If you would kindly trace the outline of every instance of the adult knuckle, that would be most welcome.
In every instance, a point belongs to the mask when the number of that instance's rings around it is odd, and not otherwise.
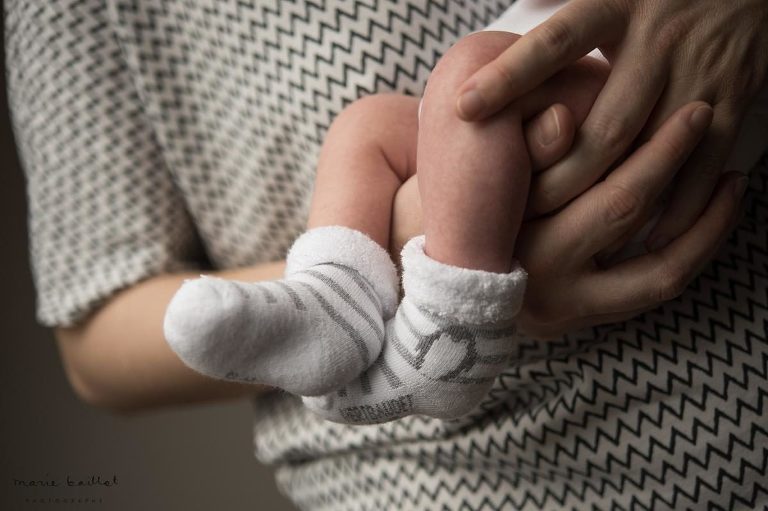
[[[640,197],[634,192],[624,187],[605,182],[604,204],[607,221],[611,224],[623,223],[628,221],[635,217],[642,203]]]
[[[631,138],[631,132],[628,120],[623,117],[612,115],[603,115],[593,120],[588,127],[587,131],[592,144],[597,148],[612,151],[618,148],[622,148],[628,144]]]
[[[663,162],[669,162],[678,163],[686,151],[685,142],[671,138],[666,138],[662,140],[655,140],[657,151]]]
[[[673,17],[664,21],[662,26],[658,27],[655,31],[655,36],[647,40],[652,41],[653,49],[660,56],[669,54],[673,49],[680,47],[681,41],[685,39],[685,34],[690,30],[690,21],[686,19]]]
[[[494,71],[499,78],[506,84],[509,86],[514,86],[516,82],[510,70],[501,62],[497,60],[494,60],[489,63],[489,68]]]
[[[570,27],[564,22],[555,19],[551,19],[539,27],[537,31],[536,48],[537,51],[556,58],[561,57],[569,53],[575,45],[574,36]]]
[[[682,160],[695,146],[696,141],[690,132],[680,133],[678,129],[674,136],[654,134],[649,142],[653,153],[657,156],[656,160],[661,164],[668,166],[671,163],[675,163],[679,166],[682,162]]]

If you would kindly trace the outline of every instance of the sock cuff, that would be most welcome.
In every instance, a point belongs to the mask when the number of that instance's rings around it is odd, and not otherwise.
[[[319,264],[328,263],[342,264],[359,272],[373,288],[381,300],[385,317],[393,316],[399,301],[399,291],[397,271],[387,251],[372,239],[360,231],[341,226],[325,226],[308,230],[295,241],[286,258],[286,277]]]
[[[440,316],[448,316],[461,322],[472,323],[489,323],[498,321],[511,320],[521,309],[528,275],[516,260],[511,272],[503,274],[453,266],[439,262],[429,257],[424,251],[425,239],[423,235],[411,239],[402,249],[403,285],[405,294],[412,302]]]

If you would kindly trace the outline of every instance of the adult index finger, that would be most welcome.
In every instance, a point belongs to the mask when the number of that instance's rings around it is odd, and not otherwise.
[[[627,16],[618,5],[622,3],[602,0],[573,0],[547,20],[519,39],[499,56],[472,75],[459,89],[459,97],[456,104],[459,116],[466,120],[480,120],[498,111],[514,99],[531,90],[562,68],[588,53],[603,43],[616,39],[623,33],[627,23]]]

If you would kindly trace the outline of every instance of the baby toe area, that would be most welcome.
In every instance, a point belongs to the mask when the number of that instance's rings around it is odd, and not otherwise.
[[[185,282],[173,297],[166,311],[164,322],[164,331],[166,339],[173,350],[186,362],[194,367],[196,361],[205,356],[211,350],[211,344],[217,340],[226,338],[225,332],[235,325],[243,307],[243,300],[232,282],[215,278],[200,278]]]

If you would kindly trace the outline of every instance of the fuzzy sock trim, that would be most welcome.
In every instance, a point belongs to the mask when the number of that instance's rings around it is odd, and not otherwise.
[[[503,274],[452,266],[439,262],[427,256],[424,250],[425,239],[423,235],[411,239],[402,249],[403,277],[404,294],[415,303],[441,316],[451,317],[461,322],[480,323],[510,320],[518,313],[522,305],[528,275],[515,260],[512,272]]]

